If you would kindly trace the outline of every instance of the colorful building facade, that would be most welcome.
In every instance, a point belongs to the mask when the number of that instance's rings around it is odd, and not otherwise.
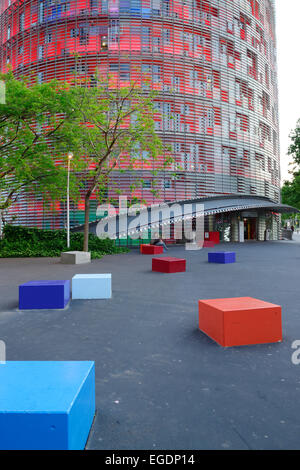
[[[71,80],[75,76],[88,78],[92,85],[96,73],[109,73],[118,77],[121,85],[135,78],[144,88],[151,87],[157,90],[155,127],[164,142],[172,148],[177,174],[170,170],[160,174],[158,181],[159,196],[154,198],[152,190],[152,175],[148,168],[140,170],[144,181],[140,194],[147,202],[174,201],[233,194],[263,196],[280,203],[280,179],[275,18],[274,0],[20,0],[0,0],[0,67],[3,72],[11,68],[16,76],[34,76],[41,83],[52,79]],[[63,227],[65,222],[65,208],[58,201],[50,214],[44,210],[42,200],[32,200],[21,196],[12,211],[18,223],[54,228]],[[79,202],[71,210],[71,223],[75,225],[81,222],[83,215],[83,204]],[[129,191],[130,175],[116,173],[114,177],[125,194]],[[254,232],[254,223],[247,223],[247,234]],[[144,81],[143,77],[150,77],[150,82]]]

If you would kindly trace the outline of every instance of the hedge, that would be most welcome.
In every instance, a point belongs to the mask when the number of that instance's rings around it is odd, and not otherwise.
[[[83,243],[83,233],[70,233],[70,248],[66,247],[66,232],[63,230],[44,230],[36,228],[29,228],[21,226],[17,226],[5,225],[4,230],[4,236],[0,243],[0,258],[17,257],[59,257],[62,251],[82,251]],[[108,239],[100,239],[95,235],[89,234],[89,247],[92,259],[101,258],[103,255],[128,252],[128,248],[115,246],[115,241]]]

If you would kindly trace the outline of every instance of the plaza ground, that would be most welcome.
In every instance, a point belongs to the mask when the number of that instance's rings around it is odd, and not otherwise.
[[[220,245],[216,249],[203,249],[199,251],[185,251],[183,246],[169,248],[168,256],[184,257],[187,261],[187,273],[164,274],[151,272],[151,256],[140,255],[136,249],[127,254],[107,256],[88,265],[76,266],[61,265],[58,259],[0,259],[0,338],[6,342],[8,360],[96,360],[96,401],[97,413],[87,446],[90,449],[300,449],[300,367],[291,362],[293,340],[300,339],[300,244],[294,241]],[[283,342],[277,344],[223,348],[198,330],[198,299],[231,297],[249,296],[282,305]],[[66,310],[19,312],[18,307],[18,285],[31,280],[48,279],[71,279],[75,273],[112,273],[113,298],[109,300],[73,300]],[[237,252],[237,263],[228,265],[207,264],[207,251],[216,251],[220,248]]]

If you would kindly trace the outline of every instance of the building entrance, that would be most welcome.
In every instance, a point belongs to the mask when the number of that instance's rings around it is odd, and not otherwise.
[[[244,218],[244,240],[257,240],[257,218],[255,217],[247,217],[249,218]]]

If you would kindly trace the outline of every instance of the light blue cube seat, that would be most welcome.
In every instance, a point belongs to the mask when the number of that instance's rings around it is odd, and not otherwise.
[[[106,299],[111,298],[111,274],[76,274],[72,279],[72,299]]]
[[[25,361],[19,362],[9,361],[0,365],[0,450],[81,450],[85,448],[95,413],[95,374],[93,361]]]

